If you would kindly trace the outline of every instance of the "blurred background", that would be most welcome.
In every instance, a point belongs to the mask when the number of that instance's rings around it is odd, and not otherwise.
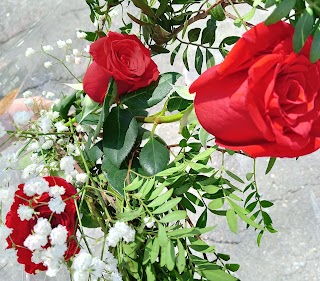
[[[320,281],[320,269],[319,265],[320,255],[320,185],[319,181],[320,159],[320,152],[297,159],[278,159],[273,169],[268,175],[264,175],[268,160],[264,158],[258,159],[258,183],[259,191],[263,198],[273,202],[274,206],[270,208],[269,213],[278,232],[274,234],[266,233],[263,238],[259,248],[256,243],[257,233],[251,229],[246,230],[243,223],[238,235],[233,234],[229,231],[225,218],[210,217],[210,223],[214,225],[219,224],[216,229],[205,237],[209,243],[215,246],[218,252],[231,254],[231,262],[240,264],[240,269],[235,275],[244,281]],[[62,83],[76,83],[72,76],[60,65],[54,65],[49,69],[44,68],[43,63],[49,59],[42,54],[38,53],[31,57],[25,57],[25,50],[30,47],[38,52],[42,44],[54,46],[53,53],[61,58],[65,55],[57,47],[56,40],[73,39],[72,47],[82,52],[88,43],[76,37],[76,29],[91,31],[95,30],[89,19],[89,10],[84,0],[53,1],[11,0],[1,0],[0,5],[0,98],[16,88],[21,88],[21,93],[28,90],[39,96],[44,90],[58,93],[71,91]],[[226,168],[241,176],[253,170],[252,160],[239,156],[226,158]],[[191,82],[198,76],[193,68],[190,72],[183,71],[181,59],[176,59],[174,66],[170,65],[168,55],[167,60],[161,55],[161,64],[156,55],[155,60],[162,72],[173,70],[183,72],[187,84]],[[230,20],[229,22],[220,23],[217,31],[216,44],[228,35],[240,35],[244,30],[236,28]],[[9,280],[16,281],[23,280],[19,271],[5,266],[0,272],[0,281]],[[158,126],[160,135],[171,144],[176,138],[177,127],[170,125]],[[78,77],[82,76],[87,65],[85,61],[80,65],[70,64],[69,69]],[[260,12],[249,22],[256,23],[263,21],[266,17],[266,13]],[[121,17],[115,15],[113,27],[114,32],[121,24]],[[42,275],[29,280],[51,280]],[[244,4],[239,10],[244,15],[248,9]],[[216,62],[220,62],[221,58],[219,54],[215,54]]]

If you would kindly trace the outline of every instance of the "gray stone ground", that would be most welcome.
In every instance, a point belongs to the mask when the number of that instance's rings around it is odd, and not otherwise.
[[[230,233],[225,221],[215,217],[210,217],[210,223],[219,225],[215,231],[205,238],[216,247],[218,251],[230,254],[233,262],[242,264],[237,276],[244,281],[314,281],[320,280],[320,269],[319,265],[320,251],[320,236],[319,232],[320,218],[320,186],[319,181],[320,153],[315,153],[297,160],[291,159],[278,159],[273,171],[265,177],[264,172],[268,159],[258,159],[258,181],[260,192],[264,198],[274,202],[274,206],[270,210],[270,214],[279,233],[265,235],[260,248],[256,244],[256,233],[242,226],[239,235]],[[73,81],[65,70],[53,67],[49,70],[45,70],[42,64],[46,59],[40,56],[26,59],[24,53],[27,47],[39,48],[39,43],[50,44],[54,45],[58,39],[73,38],[74,46],[80,50],[86,45],[75,37],[75,28],[90,29],[91,25],[88,19],[88,10],[84,1],[69,0],[61,1],[1,0],[0,8],[0,96],[21,85],[23,90],[30,89],[41,94],[43,90],[53,90],[57,92],[62,89],[61,82]],[[226,160],[227,167],[243,175],[252,170],[252,162],[242,157],[233,157]],[[159,133],[166,139],[172,142],[176,130],[172,127],[164,127]],[[224,24],[222,37],[234,31],[232,25]],[[169,64],[162,61],[159,65],[162,71],[168,71],[173,69]],[[71,66],[71,70],[80,76],[83,71],[83,67]],[[11,275],[3,271],[0,275],[0,281],[9,280]],[[187,74],[188,80],[193,80],[196,76],[194,72]],[[264,15],[260,13],[260,17],[252,20],[256,22],[264,20]],[[13,281],[21,281],[16,276]],[[173,67],[178,70],[179,63]],[[33,280],[45,280],[39,277]]]

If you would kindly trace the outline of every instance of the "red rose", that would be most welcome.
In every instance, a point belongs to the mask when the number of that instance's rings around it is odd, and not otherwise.
[[[51,198],[48,192],[46,192],[41,195],[27,196],[24,192],[24,188],[25,184],[20,184],[15,194],[14,202],[6,218],[6,227],[13,229],[12,234],[6,239],[9,245],[8,248],[14,248],[17,250],[18,262],[25,265],[25,270],[27,273],[34,274],[38,271],[43,271],[48,268],[41,263],[36,264],[31,261],[32,255],[32,251],[24,246],[24,242],[26,239],[32,232],[37,222],[38,218],[43,218],[48,219],[51,225],[52,229],[59,225],[65,226],[68,232],[67,239],[67,246],[68,248],[64,255],[66,261],[79,252],[79,248],[74,236],[76,231],[76,209],[74,200],[74,196],[76,193],[76,188],[63,179],[58,177],[44,177],[44,180],[48,182],[50,188],[56,185],[64,187],[65,193],[61,196],[63,201],[66,203],[64,211],[60,214],[54,213],[49,209],[48,204]],[[18,214],[18,209],[20,205],[29,206],[34,209],[33,217],[29,220],[21,220]],[[43,248],[48,248],[50,245],[50,239],[48,242]]]
[[[198,78],[190,87],[190,92],[196,92],[195,103],[195,109],[197,117],[204,128],[216,137],[216,143],[227,148],[235,150],[242,150],[253,157],[265,156],[278,157],[296,157],[310,153],[320,148],[320,61],[312,64],[309,60],[309,56],[312,38],[308,39],[302,51],[298,54],[293,52],[292,43],[294,27],[281,21],[273,25],[267,26],[261,23],[245,33],[232,49],[223,63],[209,69]]]
[[[118,89],[118,96],[147,86],[153,81],[157,80],[159,73],[157,66],[150,57],[150,52],[135,35],[126,35],[113,32],[109,32],[106,37],[101,38],[90,45],[90,53],[93,57],[93,62],[89,67],[83,79],[83,87],[85,92],[89,95],[91,99],[102,104],[107,90],[110,77],[115,79]]]

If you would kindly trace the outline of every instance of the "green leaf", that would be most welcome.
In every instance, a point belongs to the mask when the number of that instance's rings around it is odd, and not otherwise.
[[[185,170],[187,165],[185,164],[181,164],[175,167],[172,167],[165,170],[164,170],[156,175],[156,176],[160,177],[171,176],[176,173],[179,173]]]
[[[77,93],[79,92],[74,92],[74,93],[62,99],[59,103],[54,105],[53,107],[53,111],[55,111],[59,112],[61,117],[65,120],[67,121],[68,119],[68,114],[71,107],[75,101],[77,97]]]
[[[265,174],[268,174],[270,172],[274,165],[276,160],[276,158],[272,158],[272,156],[269,160],[267,168]]]
[[[262,200],[260,203],[263,208],[268,208],[273,206],[274,204],[271,202],[266,200]]]
[[[224,198],[218,198],[213,200],[208,204],[208,208],[211,210],[216,210],[222,208],[224,204]]]
[[[139,191],[139,194],[141,194],[141,198],[145,198],[145,196],[147,196],[150,191],[151,191],[155,184],[155,179],[154,177],[150,179],[146,181],[146,182],[141,188]]]
[[[188,56],[188,49],[189,45],[187,45],[187,46],[183,53],[183,57],[181,58],[183,58],[183,62],[187,70],[189,71]]]
[[[203,241],[195,237],[190,237],[188,238],[191,244],[189,247],[190,248],[198,252],[205,253],[212,253],[214,251],[214,247],[209,245]]]
[[[260,230],[263,230],[263,227],[252,220],[246,216],[246,211],[242,208],[233,202],[232,200],[228,199],[228,201],[233,210],[234,210],[243,221],[252,226]]]
[[[140,206],[139,209],[135,210],[126,210],[123,212],[117,214],[117,218],[122,221],[127,222],[127,221],[131,221],[137,218],[142,214],[143,208],[144,207]]]
[[[203,61],[203,55],[201,50],[200,47],[197,47],[196,53],[195,56],[195,66],[196,70],[199,75],[201,74],[201,72]]]
[[[140,156],[139,160],[142,167],[146,172],[149,175],[154,175],[162,171],[166,168],[170,158],[169,152],[170,151],[166,148],[167,147],[158,141],[153,137],[151,137],[141,150]]]
[[[207,221],[207,209],[205,209],[202,213],[197,221],[196,226],[197,227],[202,228],[206,227]]]
[[[178,95],[184,99],[188,100],[193,101],[195,97],[195,95],[191,94],[190,95],[189,88],[190,87],[184,86],[174,86],[173,89]]]
[[[194,157],[193,157],[191,161],[195,162],[201,160],[207,159],[216,149],[216,147],[211,147],[200,153]]]
[[[118,168],[111,163],[109,159],[105,157],[102,163],[102,170],[107,173],[105,175],[107,179],[110,186],[117,191],[122,195],[123,195],[123,190],[128,171],[127,168]]]
[[[169,240],[167,245],[166,248],[166,265],[168,270],[171,271],[174,269],[175,263],[175,251],[174,246],[172,240]]]
[[[157,17],[161,16],[167,9],[169,7],[168,2],[168,0],[160,0],[162,1],[158,1],[160,2],[160,6],[157,8],[156,13]]]
[[[145,2],[147,1],[141,0],[131,0],[132,2],[137,8],[141,9],[141,10],[144,14],[149,16],[150,17],[154,19],[156,18],[156,14],[153,11],[151,7],[149,7],[147,3]]]
[[[86,95],[83,100],[82,103],[82,109],[83,107],[81,118],[79,122],[80,123],[90,114],[94,111],[99,107],[99,103],[95,102],[87,95]]]
[[[193,194],[189,192],[186,192],[185,194],[188,199],[193,203],[198,206],[203,207],[204,205],[202,201],[197,197]]]
[[[204,277],[209,281],[237,281],[238,279],[228,274],[220,269],[206,269],[200,270],[202,269],[197,269],[197,271],[200,275]]]
[[[240,265],[238,264],[226,264],[226,268],[231,271],[234,272],[238,271],[240,267]]]
[[[213,230],[216,226],[209,226],[211,227],[201,228],[185,228],[174,230],[173,231],[166,233],[171,237],[177,237],[181,238],[186,237],[191,237],[205,233]]]
[[[240,38],[241,37],[233,36],[229,36],[231,37],[227,37],[223,39],[219,45],[219,50],[223,57],[227,57],[225,56],[227,55],[229,51],[225,49],[226,45],[230,46],[231,45],[235,44]]]
[[[113,165],[119,168],[121,164],[126,157],[130,152],[134,144],[138,134],[138,125],[136,120],[134,116],[127,110],[123,110],[118,107],[114,107],[111,111],[104,125],[103,146],[103,150],[106,158],[108,158]]]
[[[164,227],[161,223],[158,223],[158,242],[161,247],[165,247],[166,246],[168,242],[168,238]]]
[[[195,29],[191,29],[188,33],[188,38],[190,42],[194,42],[197,41],[200,35],[201,29],[199,28],[193,28]]]
[[[229,209],[228,211],[227,209],[226,216],[229,227],[232,232],[236,234],[238,231],[238,219],[233,209]]]
[[[181,200],[183,198],[175,198],[173,199],[172,199],[168,201],[161,206],[156,209],[151,213],[155,214],[159,214],[164,213],[168,211],[174,207],[178,205],[178,204]]]
[[[187,216],[187,212],[184,210],[177,210],[179,211],[175,211],[168,214],[162,218],[160,220],[161,223],[166,223],[174,221],[184,220],[186,217]]]
[[[226,14],[225,16],[224,10],[221,4],[220,4],[216,6],[212,9],[210,11],[211,16],[218,21],[222,21],[226,19]],[[208,6],[209,8],[209,3]]]
[[[121,95],[120,98],[121,102],[125,104],[129,107],[133,109],[143,109],[151,107],[157,104],[161,101],[168,95],[172,92],[173,88],[173,84],[181,77],[181,74],[174,72],[163,73],[159,78],[158,81],[152,83],[147,87],[139,89],[131,93],[125,95]]]
[[[191,211],[191,212],[196,213],[196,210],[192,203],[185,197],[182,197],[181,204],[183,207]]]
[[[88,204],[86,200],[84,200],[80,210],[81,214],[82,214],[81,221],[82,226],[90,228],[95,228],[100,227],[100,225],[98,221],[98,217],[95,215],[93,213],[89,208]]]
[[[215,65],[215,60],[213,55],[207,48],[206,51],[206,65],[208,69]]]
[[[144,254],[142,263],[143,265],[147,264],[150,259],[150,255],[152,250],[152,240],[153,239],[149,238],[146,243],[145,250],[144,249]]]
[[[181,47],[182,42],[181,44],[180,42],[172,52],[170,58],[170,64],[173,65],[175,60],[176,56],[178,53]]]
[[[320,25],[318,25],[316,31],[315,31],[313,40],[310,55],[310,60],[312,63],[316,63],[320,58],[320,47],[319,49],[320,43]]]
[[[156,276],[157,276],[154,266],[152,264],[148,264],[145,270],[146,276],[148,281],[156,281]]]
[[[312,9],[308,7],[303,13],[296,24],[293,38],[293,42],[294,52],[299,53],[303,47],[307,39],[310,35],[312,33],[314,20],[313,10]]]
[[[166,192],[161,195],[153,200],[152,202],[147,205],[147,207],[152,208],[159,206],[166,202],[170,197],[171,199],[171,197],[173,193],[173,189],[172,188],[170,189]]]
[[[228,170],[226,170],[226,173],[232,178],[237,181],[241,183],[244,183],[244,181],[239,177],[230,171]]]
[[[283,0],[276,8],[271,14],[265,21],[266,26],[267,25],[270,25],[275,23],[286,17],[294,7],[296,3],[296,0]]]
[[[176,265],[179,272],[181,275],[181,272],[183,272],[186,266],[186,263],[185,250],[180,240],[178,238],[177,242],[178,250],[178,254],[176,260]]]
[[[215,19],[214,21],[212,18],[207,21],[207,26],[203,29],[201,39],[201,43],[202,45],[207,44],[211,47],[213,44],[215,40],[215,33],[217,28]]]
[[[253,7],[258,7],[256,6],[260,5],[260,3],[264,0],[254,0],[253,5]]]
[[[153,242],[151,251],[150,256],[150,262],[153,263],[157,260],[159,253],[160,248],[159,241],[159,231],[158,233],[158,237],[155,237]],[[164,237],[161,237],[161,239],[164,239]],[[164,229],[162,225],[163,231]],[[167,242],[167,237],[166,240]],[[161,235],[163,235],[162,233]]]
[[[138,178],[140,177],[136,177],[129,185],[124,188],[125,191],[133,191],[141,187],[144,181],[145,180]]]

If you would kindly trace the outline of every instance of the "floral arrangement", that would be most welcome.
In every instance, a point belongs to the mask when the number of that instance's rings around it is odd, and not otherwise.
[[[77,37],[91,42],[84,52],[72,48],[70,40],[57,40],[57,47],[66,51],[62,59],[52,55],[52,45],[42,45],[40,51],[49,57],[43,67],[56,67],[56,61],[69,71],[68,64],[89,62],[85,75],[69,85],[74,90],[73,94],[56,97],[52,92],[44,92],[45,97],[33,96],[29,90],[23,93],[24,110],[13,110],[18,92],[14,90],[0,102],[0,115],[11,111],[15,129],[10,130],[0,123],[0,136],[3,148],[10,141],[18,148],[13,152],[0,154],[1,205],[9,204],[9,209],[2,208],[0,232],[0,253],[3,263],[17,262],[23,265],[26,273],[33,274],[43,271],[51,278],[66,267],[73,281],[102,280],[201,280],[226,281],[237,280],[239,265],[228,262],[230,258],[227,254],[219,252],[200,235],[214,230],[215,225],[208,225],[208,216],[223,216],[232,233],[237,233],[239,221],[256,230],[258,246],[265,232],[276,233],[267,210],[274,203],[261,199],[257,186],[255,165],[257,157],[271,157],[266,173],[270,171],[277,157],[299,157],[316,151],[320,146],[319,108],[320,98],[320,7],[318,1],[306,0],[229,0],[207,1],[86,0],[95,31],[77,31]],[[159,56],[173,64],[181,51],[185,70],[190,70],[191,48],[195,50],[194,67],[200,76],[189,86],[183,82],[179,72],[160,72],[153,56]],[[252,158],[253,169],[244,175],[237,175],[224,167],[224,155]],[[235,25],[246,30],[242,37],[230,36],[215,44],[215,34],[220,22],[231,18]],[[179,122],[179,130],[173,138],[180,137],[178,143],[166,143],[156,129],[163,124]],[[274,8],[265,21],[256,25],[249,23],[256,10]],[[123,26],[118,30],[112,30],[112,21],[118,8],[122,11]],[[236,5],[244,3],[251,9],[247,15],[240,15]],[[224,58],[223,62],[216,65],[212,50],[218,50]],[[22,182],[15,186],[11,181],[21,173]],[[25,53],[31,60],[36,51],[29,47]],[[222,163],[215,166],[212,160],[218,154]],[[124,12],[128,7],[137,13]]]

